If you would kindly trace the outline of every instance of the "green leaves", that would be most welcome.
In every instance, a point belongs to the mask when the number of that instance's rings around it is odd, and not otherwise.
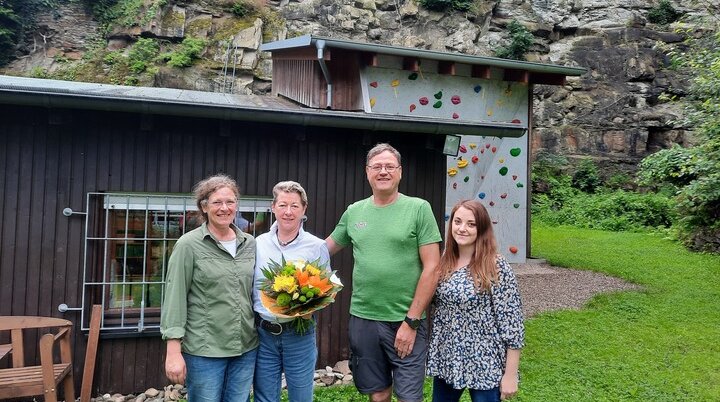
[[[696,146],[689,148],[676,147],[660,151],[647,157],[641,162],[639,174],[640,183],[654,190],[663,185],[670,185],[675,188],[680,234],[685,243],[695,249],[720,251],[720,34],[712,33],[699,37],[689,35],[681,50],[668,51],[676,68],[685,70],[693,80],[687,97],[678,101],[685,104],[687,117],[683,124],[692,128],[699,140]]]
[[[525,60],[525,55],[534,42],[534,38],[531,32],[516,20],[512,20],[508,25],[507,28],[510,33],[511,43],[506,47],[500,48],[496,53],[496,57],[517,60]]]

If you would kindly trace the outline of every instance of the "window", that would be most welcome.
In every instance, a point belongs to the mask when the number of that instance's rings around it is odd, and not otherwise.
[[[193,198],[185,195],[132,194],[108,193],[89,193],[87,200],[88,214],[86,224],[83,299],[83,315],[88,312],[92,304],[102,304],[104,312],[102,329],[107,331],[134,332],[158,331],[165,279],[169,257],[178,237],[202,224],[202,218]],[[235,223],[241,229],[256,236],[268,230],[273,219],[270,212],[271,198],[243,198],[238,201],[238,209]]]

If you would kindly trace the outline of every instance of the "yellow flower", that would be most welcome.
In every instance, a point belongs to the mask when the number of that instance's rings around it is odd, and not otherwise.
[[[316,267],[312,265],[308,264],[305,269],[307,271],[312,275],[316,276],[320,274],[321,271]]]
[[[283,291],[289,293],[294,292],[297,288],[297,284],[293,276],[280,275],[276,275],[274,279],[273,285],[273,289],[275,292],[279,292]]]

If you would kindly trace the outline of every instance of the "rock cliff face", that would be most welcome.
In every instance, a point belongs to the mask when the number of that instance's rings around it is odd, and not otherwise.
[[[633,170],[636,163],[647,154],[675,143],[688,146],[692,141],[691,131],[675,122],[683,112],[674,105],[660,101],[660,94],[683,95],[688,81],[681,73],[668,68],[669,58],[657,47],[658,43],[680,46],[684,37],[674,33],[676,26],[662,27],[647,23],[647,13],[658,4],[653,0],[478,0],[473,14],[427,11],[414,0],[294,0],[267,1],[263,12],[257,17],[238,19],[229,12],[235,0],[167,1],[150,16],[154,1],[146,0],[136,23],[129,27],[115,26],[102,40],[108,49],[122,49],[141,37],[154,37],[177,43],[188,37],[204,38],[207,44],[202,61],[187,69],[161,68],[153,74],[151,85],[241,93],[268,92],[272,66],[267,57],[257,51],[260,42],[312,33],[318,35],[428,49],[492,56],[496,49],[508,43],[507,23],[516,19],[532,32],[535,41],[526,59],[530,61],[585,67],[588,73],[561,86],[539,86],[535,87],[534,135],[531,139],[533,152],[547,151],[573,157],[593,156],[601,165]],[[26,49],[26,55],[9,66],[8,73],[26,72],[38,67],[51,71],[61,67],[57,64],[79,59],[99,34],[99,26],[77,2],[62,2],[59,8],[38,17],[38,28]],[[690,17],[702,17],[700,11],[678,3],[672,5]],[[700,27],[686,26],[692,32],[699,32]]]

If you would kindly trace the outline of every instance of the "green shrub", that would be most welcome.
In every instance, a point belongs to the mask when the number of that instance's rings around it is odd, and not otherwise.
[[[682,16],[682,13],[674,9],[668,0],[660,0],[659,4],[655,7],[651,8],[648,13],[648,21],[657,24],[662,25],[666,25],[676,21]]]
[[[256,0],[241,0],[235,2],[232,6],[230,11],[238,17],[242,18],[250,15],[260,10],[261,4]]]
[[[128,53],[129,66],[131,71],[136,74],[143,73],[156,58],[159,52],[159,45],[156,40],[149,38],[139,38],[135,44],[132,47]]]
[[[715,32],[698,37],[688,35],[686,41],[674,51],[669,52],[673,65],[684,70],[691,79],[691,85],[687,96],[679,100],[685,107],[686,125],[692,127],[699,140],[698,144],[691,148],[676,147],[658,152],[645,158],[640,165],[640,179],[643,184],[656,188],[663,186],[673,186],[676,190],[677,209],[679,216],[678,234],[687,245],[695,249],[720,252],[720,37],[715,26]]]
[[[533,196],[533,211],[536,212],[536,208],[555,210],[562,207],[565,201],[575,196],[579,192],[572,185],[572,177],[564,171],[570,165],[564,156],[552,154],[547,152],[540,152],[533,163],[531,179]]]
[[[605,186],[609,189],[623,189],[627,190],[634,189],[636,186],[634,181],[632,177],[625,173],[615,173],[608,178],[605,182]]]
[[[506,47],[501,47],[496,53],[496,57],[507,59],[520,60],[525,60],[525,55],[533,43],[534,39],[533,35],[521,24],[516,20],[512,20],[507,27],[510,33],[511,43]]]
[[[201,39],[188,37],[183,40],[180,49],[172,52],[166,53],[161,56],[170,66],[180,68],[191,66],[194,59],[198,58],[203,51],[205,46],[205,41]]]
[[[578,165],[572,179],[572,186],[581,191],[588,193],[594,193],[596,190],[602,183],[597,166],[590,158],[585,158]]]
[[[15,48],[21,34],[22,26],[19,18],[12,9],[4,6],[0,2],[0,66],[1,66],[9,62],[14,56]]]
[[[603,192],[596,194],[579,193],[574,197],[567,199],[560,209],[554,210],[547,209],[537,211],[536,219],[542,222],[550,224],[569,225],[586,228],[620,231],[633,231],[665,227],[670,227],[676,218],[673,207],[673,202],[670,198],[656,194],[643,194],[618,190],[613,192]]]

